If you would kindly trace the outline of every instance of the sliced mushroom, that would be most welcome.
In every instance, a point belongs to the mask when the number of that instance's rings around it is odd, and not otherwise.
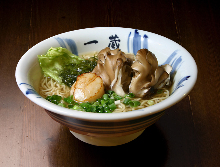
[[[158,67],[158,62],[154,54],[146,49],[140,49],[137,53],[135,62],[131,66],[134,71],[134,75],[132,78],[131,83],[129,87],[129,92],[130,92],[134,93],[136,97],[142,97],[146,96],[151,93],[151,88],[153,88],[157,89],[162,87],[168,82],[167,78],[169,78],[169,74],[172,69],[173,68],[169,65],[161,66]]]
[[[104,85],[106,90],[111,90],[115,91],[118,95],[124,96],[126,92],[128,92],[131,79],[131,73],[132,69],[131,68],[132,60],[128,58],[125,57],[125,53],[123,52],[119,49],[111,50],[111,49],[107,47],[99,52],[98,57],[98,61],[97,65],[92,72],[95,73],[102,78]]]
[[[163,72],[160,76],[157,82],[154,86],[155,89],[160,89],[164,87],[166,85],[170,85],[170,75],[169,75],[172,70],[172,67],[168,64],[164,64],[166,65],[162,65],[161,68],[163,68]]]

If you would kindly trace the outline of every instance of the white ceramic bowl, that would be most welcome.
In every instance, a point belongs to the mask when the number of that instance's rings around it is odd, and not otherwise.
[[[74,136],[87,143],[100,146],[113,146],[126,143],[138,137],[144,130],[146,128],[154,123],[164,114],[164,110],[175,104],[185,97],[192,90],[197,78],[197,67],[194,60],[188,51],[176,43],[166,38],[156,34],[145,31],[130,28],[108,27],[102,27],[98,28],[91,28],[72,31],[60,34],[47,39],[35,45],[24,54],[17,65],[15,75],[18,86],[25,96],[38,105],[44,108],[50,117],[56,121],[68,127]],[[94,51],[99,51],[108,46],[112,49],[120,48],[122,51],[136,54],[137,50],[143,48],[147,48],[156,55],[159,65],[164,64],[170,64],[173,68],[171,75],[174,79],[170,97],[158,104],[143,109],[122,113],[93,113],[81,112],[61,107],[47,101],[38,94],[39,84],[40,78],[42,75],[40,67],[38,63],[37,55],[45,54],[50,47],[58,47],[60,46],[65,47],[77,55]]]

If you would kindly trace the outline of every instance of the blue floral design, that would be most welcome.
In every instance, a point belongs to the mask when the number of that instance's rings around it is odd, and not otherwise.
[[[66,44],[67,42],[67,46],[68,45],[70,49],[73,54],[78,55],[78,51],[75,41],[71,39],[65,38],[55,37],[55,38],[60,45],[61,47],[66,48],[67,48]]]
[[[181,66],[182,62],[182,56],[180,56],[176,58],[177,54],[178,54],[179,50],[175,50],[167,59],[162,65],[169,64],[172,66],[172,70],[170,74],[172,76],[176,70],[177,71]]]
[[[191,76],[186,76],[184,77],[178,82],[177,86],[176,86],[171,94],[173,94],[178,88],[179,90],[179,88],[184,86],[182,83],[187,80],[189,80],[187,79]]]
[[[32,88],[28,88],[25,93],[27,95],[34,94],[38,97],[36,98],[41,98],[41,97],[34,89],[30,84],[25,83],[21,83],[18,85],[24,85],[22,84],[30,86]]]
[[[127,45],[128,53],[132,52],[131,51],[131,48],[133,48],[133,52],[136,56],[137,51],[141,49],[141,48],[145,48],[148,49],[148,37],[145,33],[142,37],[139,33],[137,29],[134,30],[134,34],[132,37],[132,32],[129,33],[127,41]],[[130,41],[132,42],[131,47],[130,45]]]
[[[178,56],[178,52],[181,50],[175,50],[167,59],[162,65],[169,64],[172,66],[172,70],[170,74],[172,80],[172,78],[174,78],[175,73],[181,66],[183,62],[182,57],[183,56]],[[182,78],[181,77],[180,81],[179,81],[171,94],[173,94],[178,88],[179,90],[179,88],[184,86],[183,82],[187,80],[189,80],[187,79],[191,77],[190,76],[186,76]]]

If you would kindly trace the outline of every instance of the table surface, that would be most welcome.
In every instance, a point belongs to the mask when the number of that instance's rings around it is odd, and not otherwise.
[[[220,69],[220,11],[216,1],[202,0],[176,0],[158,1],[142,0],[128,1],[119,0],[115,1],[65,0],[60,1],[38,0],[0,0],[0,76],[1,80],[0,95],[0,167],[39,167],[100,166],[138,166],[195,167],[215,167],[220,166]],[[123,27],[144,30],[165,36],[179,44],[188,50],[196,61],[198,68],[198,75],[197,82],[193,90],[183,100],[166,110],[165,114],[158,122],[146,129],[142,135],[132,142],[116,147],[98,147],[87,144],[77,139],[69,132],[68,128],[52,120],[43,109],[26,98],[19,89],[15,80],[15,68],[20,58],[26,51],[39,42],[49,37],[68,31],[92,27]]]

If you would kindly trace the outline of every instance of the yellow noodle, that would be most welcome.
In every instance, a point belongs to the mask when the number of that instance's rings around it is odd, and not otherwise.
[[[58,95],[64,98],[65,97],[71,96],[70,95],[70,88],[67,86],[63,84],[60,84],[51,78],[49,77],[44,77],[41,79],[40,86],[40,92],[39,92],[41,96],[45,98],[45,97],[54,95]]]
[[[126,106],[122,103],[121,102],[115,106],[117,106],[117,108],[112,112],[117,113],[122,112],[126,112]]]
[[[167,89],[163,88],[162,90],[164,91],[162,93],[153,95],[152,97],[146,100],[139,98],[134,98],[130,99],[133,100],[140,101],[141,105],[133,108],[128,105],[127,107],[126,105],[126,109],[124,110],[127,110],[122,112],[125,112],[135,110],[145,108],[151,106],[148,103],[149,99],[150,100],[154,102],[153,105],[154,105],[164,100],[169,97],[169,91]]]

